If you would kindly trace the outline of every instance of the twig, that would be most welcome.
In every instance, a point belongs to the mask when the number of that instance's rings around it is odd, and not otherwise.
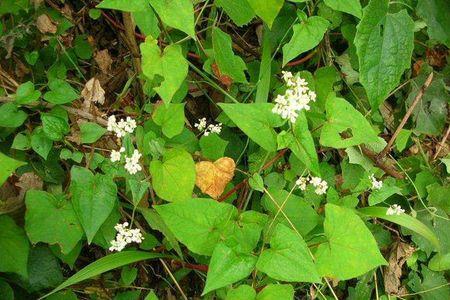
[[[398,127],[392,136],[388,143],[378,156],[377,160],[382,160],[390,150],[398,135],[405,125],[416,106],[422,98],[426,90],[429,86],[431,83],[433,79],[434,73],[430,73],[425,82],[420,89],[417,94],[414,100],[406,113]]]
[[[317,50],[315,50],[306,55],[306,56],[294,61],[287,63],[286,66],[291,67],[299,65],[307,61],[313,57],[316,54]]]
[[[378,159],[378,156],[376,152],[375,152],[363,145],[360,145],[361,149],[364,155],[366,156],[374,162],[376,166],[383,170],[386,173],[391,176],[399,179],[403,179],[404,175],[398,171],[396,169],[393,162],[389,160],[387,161],[382,160]]]
[[[433,160],[435,160],[436,159],[446,142],[450,134],[450,125],[449,125],[445,134],[443,138],[439,144],[435,154],[434,153]]]
[[[173,281],[181,294],[183,298],[183,299],[188,300],[188,299],[182,289],[174,276],[164,261],[165,260],[159,259],[163,266],[166,270]]]

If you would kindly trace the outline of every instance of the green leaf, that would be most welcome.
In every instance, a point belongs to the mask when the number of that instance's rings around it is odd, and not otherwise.
[[[225,151],[229,143],[229,142],[220,138],[218,134],[211,134],[207,136],[204,135],[200,138],[199,145],[202,152],[202,156],[209,159],[213,160],[217,160],[225,155]]]
[[[441,209],[447,213],[448,214],[450,214],[450,202],[448,196],[449,198],[450,192],[450,186],[442,186],[438,184],[434,183],[436,184],[429,185],[427,186],[428,196],[427,201],[433,206]]]
[[[31,146],[33,150],[46,160],[51,150],[53,145],[53,141],[49,139],[42,129],[42,127],[39,127],[35,128],[31,136]]]
[[[276,221],[288,226],[292,223],[298,232],[304,236],[308,234],[313,229],[318,225],[320,219],[316,211],[305,200],[298,196],[293,194],[289,195],[289,192],[277,188],[269,189],[269,192],[264,195],[262,199],[262,204],[265,209],[269,211],[272,217],[278,214]],[[280,209],[282,210],[278,213]],[[273,200],[270,198],[273,197]],[[274,202],[275,199],[276,205]],[[286,219],[289,218],[289,221]]]
[[[278,224],[276,228],[275,232],[270,241],[270,248],[263,250],[259,258],[256,266],[258,270],[265,273],[276,280],[291,282],[308,282],[317,283],[321,282],[307,245],[301,236],[291,229],[282,224]]]
[[[392,14],[388,13],[389,4],[389,0],[371,0],[369,4],[364,8],[363,16],[357,27],[355,39],[355,43],[359,59],[360,73],[360,80],[365,89],[372,108],[376,110],[387,97],[392,90],[396,87],[405,69],[410,69],[411,57],[414,46],[414,22],[405,10]]]
[[[0,258],[0,272],[12,272],[20,275],[24,277],[28,277],[27,264],[29,253],[29,243],[24,230],[15,224],[12,218],[7,215],[0,215]]]
[[[293,127],[293,131],[292,132],[294,137],[293,142],[290,147],[296,157],[302,161],[309,170],[315,174],[320,175],[319,163],[317,153],[311,133],[308,127],[308,122],[305,114],[302,110],[299,115]]]
[[[395,141],[395,145],[398,151],[401,152],[405,149],[409,140],[410,136],[412,132],[411,130],[403,129],[401,129]]]
[[[62,104],[69,103],[78,98],[79,96],[76,90],[72,88],[70,84],[63,80],[59,79],[54,79],[49,82],[49,89],[51,90],[45,93],[43,98],[48,102],[55,104]]]
[[[328,241],[319,246],[316,253],[317,267],[321,275],[334,278],[341,280],[345,280],[359,276],[373,269],[378,266],[387,264],[379,250],[375,239],[362,220],[350,209],[331,204],[327,204],[325,208],[326,216],[324,223],[324,230]]]
[[[290,61],[295,58],[299,55],[317,46],[323,38],[324,35],[327,30],[330,23],[325,19],[321,17],[317,16],[313,16],[303,21],[299,24],[293,25],[293,35],[289,42],[283,46],[283,67]]]
[[[281,126],[284,122],[279,115],[277,115],[272,112],[273,104],[265,103],[241,104],[243,103],[230,104],[220,103],[219,106],[232,121],[251,139],[266,150],[270,152],[276,151],[277,147],[277,135],[273,128]]]
[[[135,0],[131,1],[125,0],[103,0],[101,3],[96,6],[97,8],[108,9],[113,9],[122,11],[131,12],[142,11],[145,7],[149,8],[148,5],[148,0]]]
[[[183,130],[185,121],[184,108],[184,103],[175,104],[173,103],[169,103],[165,105],[163,104],[157,106],[155,111],[153,115],[153,119],[156,124],[162,127],[162,131],[164,135],[170,138],[180,134]]]
[[[361,18],[362,14],[362,10],[360,2],[360,0],[324,0],[325,4],[335,10],[345,12],[353,15],[357,17],[357,18]]]
[[[169,26],[184,32],[195,39],[195,35],[194,12],[193,5],[191,0],[149,0],[150,3],[164,23]]]
[[[14,138],[13,142],[11,146],[11,149],[22,150],[26,150],[30,149],[31,145],[30,137],[29,136],[22,133],[18,133]]]
[[[246,83],[247,81],[244,71],[247,69],[246,64],[240,56],[234,55],[232,48],[232,41],[230,36],[222,31],[218,27],[214,27],[212,31],[212,42],[214,54],[214,57],[221,74],[230,76],[235,82]]]
[[[230,204],[217,202],[211,199],[188,199],[187,201],[155,206],[156,210],[179,241],[184,244],[193,252],[202,255],[212,255],[214,249],[217,243],[221,240],[224,233],[237,217],[237,209]]]
[[[257,260],[255,256],[248,254],[239,253],[222,243],[218,243],[214,250],[210,262],[205,286],[202,295],[204,295],[211,291],[228,285],[238,281],[247,277],[253,270]]]
[[[141,31],[143,33],[147,36],[151,36],[156,39],[157,39],[160,33],[159,22],[157,17],[155,13],[152,8],[148,5],[146,5],[144,10],[140,11],[133,12],[133,14],[132,14],[137,26]]]
[[[243,284],[233,289],[230,289],[227,294],[225,300],[254,300],[256,297],[256,293],[254,289],[251,286]]]
[[[4,104],[0,106],[0,127],[16,128],[22,125],[28,117],[28,115],[23,111],[17,108],[19,107],[14,103],[10,102]]]
[[[396,186],[396,182],[394,178],[389,178],[385,180],[384,179],[383,185],[380,189],[376,189],[371,192],[368,199],[369,205],[371,206],[375,205],[384,201],[390,197],[395,194],[402,195],[402,191],[400,187]]]
[[[450,34],[448,28],[450,28],[450,20],[448,17],[450,14],[450,7],[446,0],[419,0],[417,6],[417,14],[425,20],[427,24],[427,31],[430,38],[438,41],[442,43],[448,47],[450,47]]]
[[[268,284],[264,289],[259,292],[256,298],[256,300],[271,300],[275,299],[280,300],[293,300],[294,298],[294,288],[289,284]]]
[[[64,279],[59,261],[47,246],[40,244],[30,249],[30,252],[28,260],[28,287],[29,291],[34,292],[42,290],[46,290],[50,288],[53,288],[62,282]]]
[[[140,261],[164,257],[164,255],[158,253],[154,253],[137,251],[125,251],[121,252],[108,255],[99,259],[85,267],[76,273],[50,292],[41,298],[45,298],[57,292],[70,286],[78,283],[101,274],[126,265]]]
[[[154,89],[166,103],[170,102],[186,78],[188,71],[188,63],[183,55],[181,46],[173,44],[166,47],[162,54],[157,43],[157,40],[151,37],[147,37],[146,41],[140,45],[142,56],[142,67],[144,75],[151,81],[154,81],[156,76],[163,77],[162,81],[159,86],[155,87]]]
[[[96,123],[90,122],[84,122],[79,125],[81,134],[81,142],[84,143],[93,143],[97,141],[99,139],[106,133],[106,129]]]
[[[145,180],[141,180],[133,178],[131,178],[127,180],[127,182],[130,188],[132,195],[133,203],[136,207],[137,206],[144,196],[150,187],[150,183],[149,182]]]
[[[31,242],[35,244],[39,242],[44,242],[50,244],[59,244],[62,254],[67,254],[72,251],[83,236],[83,231],[76,216],[71,203],[62,196],[58,197],[43,191],[31,190],[26,193],[26,201],[25,228]]]
[[[255,17],[255,13],[247,1],[248,0],[215,0],[215,4],[223,9],[237,26],[242,26],[248,23]]]
[[[450,288],[448,285],[448,281],[445,276],[444,273],[440,273],[431,271],[426,267],[422,265],[421,273],[423,280],[419,280],[417,286],[413,285],[412,288],[413,291],[420,294],[421,296],[420,298],[424,300],[433,300],[450,299]]]
[[[50,140],[55,141],[59,141],[63,139],[65,134],[71,131],[68,122],[64,119],[56,115],[49,113],[41,113],[41,118],[43,130],[45,134]]]
[[[341,148],[346,148],[365,143],[370,143],[378,141],[377,135],[363,115],[344,99],[335,97],[329,97],[326,104],[326,108],[327,122],[323,125],[320,137],[320,144],[324,146],[340,149]],[[343,138],[340,133],[345,133],[349,137]]]
[[[91,243],[96,233],[111,213],[117,201],[117,187],[112,178],[106,175],[96,174],[94,175],[87,169],[75,166],[71,169],[71,180],[70,191],[72,194],[72,201],[73,207],[87,237],[88,243]]]
[[[368,207],[359,209],[358,212],[364,215],[371,217],[380,218],[392,222],[409,229],[419,234],[425,238],[434,246],[438,252],[440,248],[440,243],[434,232],[428,227],[424,224],[415,218],[407,214],[395,215],[386,215],[387,208],[383,207]]]
[[[253,10],[256,14],[258,16],[267,24],[269,28],[271,28],[274,21],[283,6],[284,2],[284,0],[267,0],[263,1],[257,0],[247,0],[247,1]]]
[[[157,195],[163,199],[172,202],[183,201],[191,198],[196,179],[195,164],[190,154],[182,149],[175,148],[166,151],[163,156],[163,161],[155,160],[150,163],[150,171],[152,178],[152,185]]]
[[[0,171],[0,186],[4,185],[3,184],[7,179],[9,177],[14,173],[16,169],[24,165],[26,165],[26,163],[21,161],[16,160],[7,156],[1,152],[0,153],[0,166],[1,164]]]
[[[15,102],[19,104],[28,104],[37,101],[41,95],[41,93],[39,90],[35,90],[34,85],[31,81],[29,81],[20,85],[17,89],[16,93]]]
[[[14,300],[14,291],[10,285],[5,281],[2,279],[0,279],[0,295],[2,295],[3,299],[6,300]]]

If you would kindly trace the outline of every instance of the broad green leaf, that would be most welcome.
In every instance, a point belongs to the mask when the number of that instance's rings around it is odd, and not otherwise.
[[[49,113],[41,113],[42,128],[45,134],[50,140],[55,141],[59,141],[63,139],[65,135],[70,132],[70,128],[67,120],[64,119],[59,116]]]
[[[371,0],[369,4],[364,8],[363,16],[357,27],[357,32],[355,38],[355,43],[359,59],[360,75],[360,80],[365,89],[372,108],[376,110],[387,97],[392,90],[396,87],[404,71],[410,67],[412,53],[414,46],[414,24],[411,18],[405,10],[392,14],[388,13],[389,4],[389,0]]]
[[[7,215],[0,215],[0,258],[0,272],[12,272],[20,275],[24,277],[28,277],[27,264],[29,253],[29,243],[24,230],[15,224],[14,220]]]
[[[111,213],[117,201],[117,187],[113,180],[110,176],[98,174],[93,174],[87,169],[75,166],[71,169],[71,180],[70,191],[72,195],[72,201],[73,207],[87,237],[88,243],[91,243],[96,233]]]
[[[417,9],[417,14],[425,20],[427,24],[427,30],[429,37],[438,41],[442,43],[448,47],[450,47],[450,33],[448,29],[450,28],[450,18],[447,17],[450,15],[450,6],[447,0],[418,0]]]
[[[411,130],[403,129],[401,129],[395,141],[395,145],[398,151],[401,152],[405,149],[409,140],[410,136],[412,132]]]
[[[2,295],[3,299],[6,300],[14,300],[14,291],[10,285],[5,281],[2,279],[0,279],[0,295]]]
[[[328,97],[333,91],[333,86],[335,82],[339,80],[339,75],[337,72],[335,67],[327,66],[317,69],[314,74],[315,90],[317,95],[317,99],[315,105],[319,107],[323,110],[325,107],[326,101]]]
[[[450,299],[450,288],[448,285],[448,281],[444,273],[438,272],[434,272],[430,270],[426,267],[422,265],[421,272],[421,279],[415,273],[411,272],[409,278],[413,275],[417,276],[417,281],[412,282],[411,279],[408,284],[414,292],[419,293],[422,300],[433,300]]]
[[[49,139],[42,129],[42,127],[36,127],[33,131],[31,137],[31,146],[33,150],[46,160],[51,150],[53,145],[53,141]]]
[[[289,42],[283,46],[283,66],[296,57],[301,54],[316,47],[319,44],[328,28],[329,22],[325,19],[321,17],[317,16],[313,16],[303,21],[299,24],[293,25],[293,35]]]
[[[225,300],[254,300],[256,297],[256,293],[254,289],[251,286],[243,284],[233,289],[230,289],[227,294]]]
[[[144,196],[150,187],[150,183],[148,181],[144,180],[140,180],[132,177],[133,178],[128,179],[127,182],[132,194],[133,205],[137,206]]]
[[[265,209],[269,211],[271,216],[273,217],[278,213],[276,221],[288,226],[292,223],[299,232],[304,236],[308,234],[313,229],[318,225],[320,219],[316,211],[305,200],[298,196],[293,194],[289,195],[289,192],[281,189],[274,188],[269,190],[269,192],[264,195],[262,199],[262,204]],[[283,204],[288,197],[288,199],[284,205]],[[289,218],[289,221],[285,218]]]
[[[50,292],[41,298],[45,298],[57,292],[70,286],[80,282],[91,278],[101,274],[126,265],[140,261],[147,260],[164,257],[163,254],[147,252],[137,251],[124,251],[122,252],[116,253],[108,255],[99,259],[80,270],[72,276],[70,277],[60,285]]]
[[[26,193],[26,201],[25,228],[30,240],[34,244],[40,242],[44,242],[50,244],[59,244],[62,254],[67,254],[72,251],[83,236],[83,231],[76,216],[71,203],[62,196],[58,197],[43,191],[31,190]]]
[[[284,0],[267,0],[263,1],[257,0],[246,0],[256,14],[258,16],[267,24],[269,28],[271,28],[274,21],[283,6],[284,2]]]
[[[353,15],[357,17],[357,18],[361,18],[362,14],[362,10],[360,2],[360,0],[324,0],[325,4],[335,10],[345,12]]]
[[[215,0],[215,4],[223,9],[237,26],[242,26],[248,23],[255,17],[255,13],[247,1],[248,0]]]
[[[256,266],[258,270],[265,273],[274,279],[282,281],[293,282],[310,282],[317,283],[321,282],[307,245],[301,236],[291,229],[282,224],[277,225],[275,232],[270,241],[270,248],[263,250],[259,258]]]
[[[78,300],[77,296],[76,295],[71,289],[66,289],[68,290],[58,292],[58,293],[53,294],[46,298],[46,300]]]
[[[131,12],[142,11],[146,7],[149,11],[148,0],[135,0],[131,1],[127,0],[103,0],[101,3],[96,6],[97,8],[108,9],[113,9],[122,11]]]
[[[268,284],[264,289],[259,292],[256,298],[256,300],[271,300],[275,299],[280,300],[293,300],[294,298],[294,288],[289,284]]]
[[[390,197],[395,194],[402,195],[402,191],[400,187],[396,186],[396,182],[394,178],[389,178],[385,180],[384,179],[383,186],[379,189],[372,190],[369,196],[368,201],[370,206],[371,206],[375,205],[384,201]]]
[[[324,228],[325,234],[328,240],[319,246],[315,255],[317,260],[317,268],[320,275],[335,278],[341,280],[345,280],[357,277],[381,265],[387,264],[380,252],[376,241],[369,229],[365,225],[363,221],[350,209],[331,204],[327,204],[325,208],[326,216],[324,223]]]
[[[79,125],[80,129],[81,137],[81,142],[84,143],[93,143],[97,141],[99,139],[106,133],[106,129],[96,123],[90,122],[84,122]]]
[[[227,34],[220,30],[219,28],[215,27],[212,31],[212,42],[214,54],[214,57],[221,74],[230,76],[235,82],[246,83],[247,81],[246,77],[244,72],[247,68],[244,61],[240,56],[234,55],[232,48],[232,44],[231,37]]]
[[[449,270],[450,268],[450,253],[440,254],[442,253],[437,253],[429,262],[428,266],[430,270],[437,271],[442,271]]]
[[[190,36],[195,38],[194,13],[193,5],[191,0],[149,0],[150,3],[164,23],[169,26],[184,32]]]
[[[162,53],[161,52],[156,39],[150,36],[140,45],[142,56],[142,67],[144,75],[151,81],[154,81],[162,77],[162,80],[158,86],[154,88],[154,89],[166,103],[170,102],[183,83],[188,73],[188,63],[183,55],[181,46],[173,44],[166,47]],[[174,0],[170,0],[170,2],[177,2]]]
[[[4,185],[3,184],[7,179],[9,177],[14,173],[16,169],[26,164],[25,162],[19,161],[14,159],[7,156],[1,152],[0,153],[0,186]]]
[[[444,213],[450,214],[450,203],[449,199],[450,191],[450,187],[449,185],[443,186],[440,185],[435,183],[427,186],[428,197],[427,198],[428,202],[433,206],[441,209],[446,212]]]
[[[166,151],[163,156],[163,161],[155,160],[150,163],[150,171],[152,178],[152,185],[157,195],[163,199],[172,202],[183,201],[191,198],[195,182],[196,174],[194,161],[189,153],[182,149],[175,148]]]
[[[117,232],[114,227],[119,221],[122,216],[118,209],[117,204],[113,209],[111,213],[103,223],[95,235],[92,241],[96,245],[100,246],[106,250],[111,246],[111,240],[114,240],[117,234]]]
[[[229,143],[229,141],[224,140],[217,134],[211,134],[207,136],[203,135],[200,139],[199,144],[203,156],[214,161],[222,157],[224,157],[225,153],[225,151]]]
[[[178,104],[171,103],[165,104],[167,105],[162,104],[156,107],[156,109],[153,115],[153,119],[156,124],[162,127],[163,134],[169,138],[171,138],[179,134],[183,131],[185,121],[184,110],[184,103],[176,103]]]
[[[146,5],[144,10],[140,11],[133,12],[132,14],[137,26],[141,31],[143,33],[147,36],[149,35],[156,39],[159,36],[160,32],[159,23],[158,19],[156,15],[151,7]]]
[[[344,99],[335,97],[329,97],[326,104],[326,108],[327,122],[323,125],[320,137],[320,144],[324,146],[331,147],[339,149],[354,146],[365,143],[377,142],[378,140],[377,135],[363,115]],[[345,134],[349,137],[342,137],[341,133]]]
[[[227,226],[232,226],[237,218],[237,209],[232,205],[225,203],[220,203],[211,199],[189,199],[185,201],[163,205],[154,206],[155,208],[169,228],[180,242],[184,244],[193,252],[202,255],[212,255],[214,249],[217,243],[223,239],[223,232],[228,230]]]
[[[28,104],[37,101],[41,95],[41,93],[39,90],[35,90],[34,85],[31,81],[29,81],[20,85],[17,89],[15,98],[15,102],[19,104]]]
[[[22,150],[29,150],[31,146],[30,136],[28,134],[26,135],[22,133],[17,133],[15,137],[11,146],[11,149]]]
[[[294,138],[292,143],[289,148],[293,151],[294,155],[303,162],[310,171],[315,174],[320,175],[319,163],[317,153],[311,133],[308,126],[308,122],[305,114],[302,110],[299,115],[293,127],[292,133]]]
[[[205,286],[202,295],[204,295],[211,291],[228,285],[238,281],[247,277],[253,270],[257,261],[257,257],[250,254],[239,253],[222,243],[218,243],[214,250],[210,262]]]
[[[243,103],[230,104],[220,103],[219,106],[232,121],[251,139],[267,151],[272,152],[276,151],[277,147],[277,135],[273,128],[281,126],[284,122],[279,115],[277,115],[272,112],[273,104],[265,103],[241,104]]]
[[[3,104],[0,107],[0,127],[16,128],[22,125],[28,117],[28,116],[24,111],[20,110],[16,104],[11,102]]]
[[[448,174],[450,174],[450,155],[447,155],[447,156],[441,159],[441,161],[445,166],[447,173]]]
[[[55,256],[47,246],[42,244],[39,244],[30,249],[28,260],[28,290],[32,292],[36,292],[42,290],[46,290],[53,288],[59,284],[64,281],[64,277],[62,273],[62,269],[58,260]]]
[[[59,79],[54,79],[49,82],[49,87],[50,91],[46,92],[43,97],[46,101],[55,104],[62,104],[69,103],[78,98],[79,96],[77,92],[69,83],[63,80]]]

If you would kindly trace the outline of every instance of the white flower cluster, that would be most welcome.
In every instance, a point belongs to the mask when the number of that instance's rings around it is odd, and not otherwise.
[[[382,188],[383,184],[384,183],[380,180],[381,181],[376,180],[376,177],[375,179],[374,174],[373,174],[369,176],[370,181],[371,179],[372,185],[372,190],[377,190]]]
[[[124,137],[127,133],[133,133],[135,129],[137,126],[136,121],[130,117],[127,117],[126,120],[122,119],[121,118],[119,122],[118,123],[115,116],[111,115],[108,119],[107,130],[115,133],[118,138]]]
[[[121,251],[125,248],[127,244],[133,243],[141,243],[144,238],[143,237],[140,231],[140,229],[132,229],[126,228],[130,225],[127,221],[122,224],[118,224],[114,227],[117,232],[116,239],[111,241],[110,243],[111,245],[109,249],[111,251]]]
[[[216,125],[212,124],[207,125],[207,123],[206,118],[202,118],[198,120],[198,123],[195,123],[194,126],[195,127],[200,131],[204,131],[203,135],[205,136],[209,136],[211,133],[220,134],[220,133],[222,129],[222,123],[214,124]]]
[[[389,207],[386,213],[386,215],[400,215],[404,213],[405,211],[406,210],[402,209],[400,205],[394,204]]]
[[[140,154],[138,150],[135,149],[131,157],[125,157],[125,169],[132,175],[137,173],[137,172],[142,170],[142,168],[140,164],[139,163],[139,159],[140,159],[142,155]]]
[[[325,194],[328,188],[328,185],[326,181],[321,179],[320,177],[312,177],[306,176],[308,177],[299,177],[296,182],[296,184],[299,188],[299,189],[303,191],[307,189],[307,184],[309,183],[315,187],[315,192],[317,195],[321,195]]]
[[[122,147],[118,150],[120,151],[112,150],[110,157],[110,159],[112,162],[116,162],[121,160],[121,153],[125,152],[125,148],[123,147]]]
[[[274,100],[276,104],[272,110],[272,112],[279,115],[284,119],[289,119],[293,123],[295,123],[298,116],[298,113],[302,110],[310,110],[309,101],[316,101],[316,94],[308,88],[308,84],[305,80],[298,76],[294,76],[291,72],[282,71],[282,77],[286,84],[288,88],[284,95],[278,95]]]

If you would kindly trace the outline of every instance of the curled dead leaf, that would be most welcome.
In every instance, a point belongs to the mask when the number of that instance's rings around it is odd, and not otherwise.
[[[37,18],[36,25],[39,31],[44,34],[46,33],[50,33],[55,34],[57,31],[57,27],[55,24],[48,15],[44,14],[42,14]]]
[[[95,53],[94,59],[98,65],[100,69],[103,73],[108,73],[110,70],[113,61],[111,58],[107,49],[105,49]]]
[[[233,178],[236,166],[234,160],[228,157],[222,157],[214,162],[204,161],[196,163],[196,184],[200,189],[204,193],[216,199],[222,194],[226,186]]]
[[[397,242],[392,246],[389,258],[389,264],[386,268],[384,274],[384,278],[385,290],[388,294],[393,295],[400,295],[402,292],[401,282],[402,272],[402,267],[407,260],[414,252],[415,248],[410,245],[406,243],[401,242]]]
[[[105,92],[101,86],[99,80],[94,77],[93,76],[86,84],[84,88],[81,93],[81,94],[84,99],[84,103],[83,104],[84,108],[88,111],[90,107],[92,102],[95,103],[104,104],[105,100]]]

